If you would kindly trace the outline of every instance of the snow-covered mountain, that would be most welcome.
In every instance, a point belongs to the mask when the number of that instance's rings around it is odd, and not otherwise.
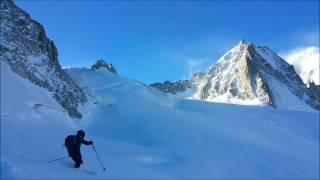
[[[317,85],[320,85],[320,62],[319,51],[319,47],[315,47],[311,46],[312,47],[301,48],[295,49],[281,55],[288,63],[293,65],[296,71],[307,86],[312,82]]]
[[[53,97],[64,107],[71,117],[77,118],[81,118],[81,114],[77,110],[78,106],[85,103],[87,99],[84,93],[74,80],[67,75],[62,69],[58,60],[58,52],[53,42],[47,38],[43,26],[35,20],[31,19],[30,15],[25,12],[15,5],[12,0],[1,0],[0,3],[0,30],[0,60],[8,63],[13,71],[23,77],[28,79],[35,84],[46,89],[51,92]]]
[[[273,51],[267,47],[259,47],[241,40],[238,45],[233,48],[225,54],[205,73],[200,73],[194,74],[190,80],[190,85],[194,91],[192,98],[202,100],[233,103],[240,104],[267,104],[277,108],[301,110],[309,110],[313,109],[320,110],[320,103],[317,99],[317,93],[308,89],[292,66],[287,63]],[[162,90],[162,87],[158,85],[156,88]]]

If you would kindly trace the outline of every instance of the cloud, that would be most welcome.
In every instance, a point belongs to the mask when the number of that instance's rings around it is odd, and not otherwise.
[[[291,45],[293,45],[297,47],[299,46],[300,47],[318,46],[320,45],[319,38],[319,30],[317,27],[316,29],[302,30],[296,31],[290,34],[288,40]]]
[[[279,53],[281,57],[283,57],[288,63],[293,65],[296,71],[300,76],[303,81],[307,84],[311,81],[316,82],[314,83],[320,85],[319,75],[320,77],[320,66],[319,47],[317,46],[311,46],[307,47],[297,48],[287,51],[288,52]]]
[[[308,29],[304,29],[294,30],[285,34],[280,34],[282,35],[272,37],[268,39],[265,39],[265,42],[261,42],[264,44],[262,45],[267,45],[271,47],[271,48],[281,52],[288,51],[300,48],[310,47],[313,46],[318,47],[320,44],[319,29],[317,26],[316,28]]]
[[[193,73],[206,71],[207,70],[209,66],[208,65],[211,60],[210,58],[200,58],[202,59],[198,58],[200,59],[186,59],[187,73],[187,78],[190,78],[191,77]],[[186,78],[185,76],[184,78]]]

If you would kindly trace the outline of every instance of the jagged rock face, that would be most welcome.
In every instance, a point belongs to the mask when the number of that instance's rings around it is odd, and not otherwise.
[[[177,94],[178,92],[182,92],[186,90],[186,89],[191,87],[190,82],[189,80],[181,80],[174,82],[166,81],[163,83],[156,83],[149,85],[163,92],[173,94]]]
[[[53,96],[62,106],[69,113],[70,117],[77,118],[81,118],[81,114],[77,110],[78,105],[86,102],[87,98],[82,90],[62,69],[58,61],[58,53],[53,41],[47,38],[43,26],[39,23],[31,19],[30,15],[25,12],[15,5],[12,0],[0,0],[0,7],[1,10],[0,15],[1,19],[0,28],[1,28],[0,35],[0,60],[8,63],[13,71],[23,77],[28,79],[35,84],[39,86],[47,89],[51,92]]]
[[[204,78],[205,74],[206,73],[194,73],[190,79],[191,80],[181,80],[174,82],[166,81],[162,83],[154,83],[149,85],[165,93],[174,94],[174,95],[180,92],[184,92],[185,91],[189,88],[194,88],[201,84]]]
[[[287,63],[273,51],[266,47],[257,47],[242,40],[239,45],[234,48],[217,61],[217,62],[214,66],[210,68],[206,75],[205,82],[199,85],[195,97],[199,99],[212,99],[224,95],[231,99],[231,98],[235,98],[243,100],[252,100],[257,99],[261,102],[272,106],[276,106],[276,100],[270,87],[274,81],[277,81],[284,85],[295,95],[315,109],[320,110],[320,105],[319,100],[314,99],[311,93],[301,79],[292,66]]]
[[[312,98],[316,100],[316,101],[320,101],[320,85],[316,85],[314,82],[310,82],[309,85],[308,90],[309,88],[310,93],[312,94]]]
[[[258,69],[259,65],[252,55],[252,53],[255,53],[253,48],[248,44],[243,41],[241,41],[239,45],[234,48],[221,58],[218,61],[214,66],[210,68],[206,75],[205,81],[199,85],[195,98],[200,99],[213,99],[219,96],[224,95],[230,98],[236,98],[242,100],[250,100],[259,99],[261,102],[272,105],[274,104],[272,94],[269,89],[264,79]]]
[[[101,69],[105,69],[112,73],[116,75],[118,74],[116,70],[112,64],[110,63],[108,63],[103,60],[98,60],[96,63],[91,66],[91,69],[94,70]]]

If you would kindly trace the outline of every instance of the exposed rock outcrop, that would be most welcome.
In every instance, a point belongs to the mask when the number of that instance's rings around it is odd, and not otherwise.
[[[117,71],[116,70],[112,64],[110,63],[108,63],[103,60],[99,60],[95,62],[91,67],[92,70],[103,69],[105,69],[110,72],[116,75],[118,75]]]
[[[182,92],[186,90],[186,89],[191,87],[190,81],[188,80],[182,80],[174,82],[166,81],[162,83],[156,83],[149,85],[151,86],[157,89],[158,89],[163,92],[173,94],[177,94],[178,92]]]
[[[23,77],[28,79],[35,84],[46,89],[51,92],[53,96],[57,101],[68,113],[72,118],[81,118],[81,115],[77,109],[78,105],[85,103],[87,99],[83,91],[72,78],[69,77],[62,69],[58,60],[58,52],[54,42],[47,38],[45,31],[42,25],[30,17],[30,15],[25,12],[14,4],[13,0],[0,0],[0,17],[1,21],[0,26],[0,60],[8,63],[13,71]]]

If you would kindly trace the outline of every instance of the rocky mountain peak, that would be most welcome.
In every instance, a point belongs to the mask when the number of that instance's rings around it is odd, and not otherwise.
[[[292,65],[290,65],[268,47],[262,47],[249,43],[242,39],[237,45],[226,53],[211,66],[207,72],[194,74],[189,82],[189,87],[193,88],[195,92],[193,96],[194,99],[245,104],[267,104],[274,107],[286,108],[291,105],[295,109],[298,105],[299,108],[308,109],[312,108],[320,110],[319,93],[316,95],[317,86],[308,89],[294,69]],[[159,85],[153,87],[155,87],[161,90],[170,88],[168,83]],[[282,96],[290,96],[291,100],[282,98]],[[290,104],[293,100],[296,104],[294,105]]]
[[[249,44],[242,38],[241,38],[238,44],[239,45],[241,46],[242,44],[242,46],[247,45]]]
[[[208,72],[208,78],[197,88],[197,92],[195,96],[198,99],[214,99],[223,96],[227,99],[236,99],[242,101],[247,101],[245,100],[253,101],[257,100],[262,102],[273,106],[273,98],[267,85],[266,84],[264,79],[259,71],[259,63],[257,58],[255,58],[256,52],[255,47],[251,44],[246,42],[242,39],[237,46],[232,49],[219,59],[216,64],[211,67]]]
[[[105,69],[110,72],[116,75],[118,74],[116,70],[112,64],[111,63],[107,63],[107,62],[101,59],[99,60],[97,60],[91,67],[92,70],[103,69]]]

